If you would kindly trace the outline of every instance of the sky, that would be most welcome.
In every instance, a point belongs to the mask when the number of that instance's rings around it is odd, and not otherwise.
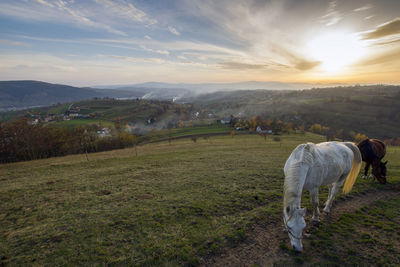
[[[79,86],[125,84],[148,82],[192,83],[225,83],[249,81],[275,81],[326,84],[333,83],[364,84],[400,84],[400,0],[340,0],[334,1],[312,0],[255,0],[251,1],[229,0],[39,0],[0,0],[0,80],[38,80]]]

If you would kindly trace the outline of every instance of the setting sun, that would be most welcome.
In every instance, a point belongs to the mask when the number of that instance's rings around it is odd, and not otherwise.
[[[347,70],[346,67],[354,63],[365,55],[366,49],[356,35],[342,32],[331,32],[311,40],[307,45],[308,53],[313,59],[318,61],[321,63],[319,67],[320,70],[329,74],[334,74],[341,73]]]

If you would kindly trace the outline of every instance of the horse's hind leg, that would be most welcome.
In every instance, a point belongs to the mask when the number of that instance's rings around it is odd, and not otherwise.
[[[319,211],[318,202],[319,204],[318,195],[318,187],[316,187],[311,190],[310,191],[312,204],[313,206],[313,213],[312,222],[315,223],[319,223]]]
[[[339,182],[336,182],[329,186],[329,194],[328,199],[325,204],[325,206],[323,210],[325,213],[329,213],[335,196],[338,192],[340,187],[343,183],[343,181]]]

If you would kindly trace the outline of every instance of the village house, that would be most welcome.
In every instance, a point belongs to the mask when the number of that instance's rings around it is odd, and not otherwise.
[[[111,136],[111,130],[108,128],[102,128],[102,129],[97,131],[97,135],[100,137],[106,137]]]
[[[264,126],[257,126],[256,128],[256,132],[259,134],[273,134],[273,131],[270,129]]]

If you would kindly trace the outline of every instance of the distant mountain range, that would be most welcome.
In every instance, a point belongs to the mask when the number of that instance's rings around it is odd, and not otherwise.
[[[93,88],[106,89],[115,89],[133,92],[145,99],[160,99],[158,100],[186,101],[200,95],[224,91],[228,92],[242,90],[292,90],[307,89],[315,87],[319,88],[336,86],[340,84],[321,85],[306,83],[293,83],[249,81],[248,82],[228,83],[201,83],[197,84],[183,83],[173,83],[151,82],[127,85],[102,85],[92,86]]]
[[[25,81],[0,81],[0,111],[29,108],[32,107],[49,106],[58,103],[70,102],[99,97],[129,98],[140,97],[143,95],[131,91],[99,89],[89,88],[82,88],[58,84],[53,84],[44,82],[27,80]]]
[[[305,89],[319,86],[315,84],[297,83],[267,82],[258,82],[254,81],[235,83],[204,83],[200,84],[178,83],[168,83],[152,82],[128,85],[118,85],[83,87],[75,87],[66,85],[49,83],[38,81],[25,80],[21,81],[0,81],[0,111],[21,109],[44,106],[49,106],[58,103],[72,102],[96,97],[101,98],[106,97],[122,99],[137,98],[175,101],[183,99],[191,99],[200,95],[219,91],[246,90],[264,89],[265,90],[286,90]]]
[[[77,87],[59,84],[55,84],[38,81],[26,80],[20,81],[0,81],[0,111],[12,110],[29,108],[33,107],[48,106],[58,103],[70,102],[99,97],[99,98],[108,97],[123,99],[135,98],[167,100],[174,101],[183,98],[188,98],[196,96],[203,93],[209,93],[219,91],[246,89],[295,89],[300,88],[300,84],[287,84],[275,82],[260,82],[228,83],[222,84],[212,83],[196,84],[174,83],[165,83],[151,82],[138,84],[128,85],[98,86],[88,87]]]
[[[171,83],[151,82],[135,84],[125,85],[102,85],[92,86],[93,88],[116,89],[133,90],[138,88],[157,89],[183,89],[191,91],[195,91],[198,93],[208,93],[218,91],[245,90],[255,90],[259,89],[270,90],[290,90],[307,89],[315,87],[321,88],[324,87],[331,87],[340,85],[342,84],[329,84],[321,85],[323,84],[300,83],[267,82],[251,81],[246,82],[228,83],[200,83],[196,84],[186,83]]]

